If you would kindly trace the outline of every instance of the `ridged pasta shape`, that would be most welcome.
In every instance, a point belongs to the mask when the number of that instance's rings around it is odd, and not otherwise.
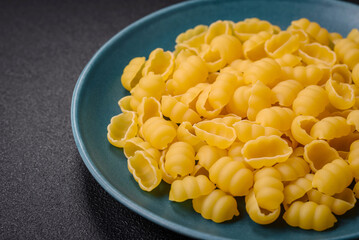
[[[252,86],[248,100],[248,105],[247,116],[249,120],[253,121],[255,120],[258,113],[262,110],[271,106],[272,98],[273,98],[273,94],[270,88],[260,81],[256,81]]]
[[[258,139],[251,140],[245,143],[241,151],[242,154],[246,162],[253,168],[258,169],[264,166],[272,166],[277,163],[284,162],[288,159],[292,152],[292,148],[288,146],[288,144],[285,140],[278,136],[273,135],[271,136],[263,136],[256,138]]]
[[[153,97],[144,97],[141,102],[137,107],[138,121],[139,125],[142,126],[144,122],[153,117],[162,117],[161,106],[160,102],[155,98]]]
[[[289,183],[285,186],[283,191],[284,197],[284,204],[290,204],[304,196],[308,191],[312,189],[312,184],[313,174],[308,174],[304,177],[298,178],[298,179]]]
[[[212,87],[211,85],[207,85],[200,94],[196,102],[196,109],[198,114],[203,117],[208,119],[212,119],[216,117],[220,114],[222,109],[220,108],[213,108],[209,103],[209,96],[211,89],[212,91]]]
[[[248,60],[256,61],[267,56],[267,55],[264,49],[264,45],[266,41],[273,35],[265,31],[263,31],[256,34],[255,34],[248,39],[248,40],[243,43],[243,51],[245,58],[250,59]]]
[[[281,57],[274,60],[282,67],[293,67],[297,66],[301,64],[301,57],[298,56],[294,54],[285,54]]]
[[[301,46],[298,52],[299,56],[301,57],[303,62],[304,62],[308,65],[312,64],[320,66],[329,66],[329,67],[333,66],[336,62],[337,61],[336,54],[326,46],[324,46],[318,43],[312,43]]]
[[[350,84],[349,84],[338,82],[332,79],[330,79],[326,82],[325,86],[328,96],[330,104],[338,109],[343,110],[348,109],[354,106],[355,102],[355,95],[354,90]]]
[[[273,26],[267,21],[260,20],[257,18],[248,18],[243,21],[237,22],[233,27],[235,35],[239,38],[242,42],[247,40],[254,35],[263,31],[270,33],[268,34],[273,34],[274,30]]]
[[[144,66],[145,62],[145,57],[136,57],[131,60],[128,65],[124,68],[123,73],[121,77],[121,82],[124,88],[129,91],[138,84],[138,83],[142,76],[142,70]]]
[[[165,83],[160,75],[149,74],[141,78],[139,82],[131,91],[132,97],[130,103],[132,109],[137,110],[138,105],[139,105],[144,97],[153,97],[158,100],[159,100],[165,90]]]
[[[118,105],[120,108],[122,112],[130,112],[135,111],[132,108],[130,104],[131,100],[133,97],[130,95],[123,97],[118,101]]]
[[[298,156],[291,156],[284,162],[274,165],[274,168],[280,172],[282,181],[293,181],[301,177],[303,177],[310,172],[310,168],[307,162],[302,158]]]
[[[161,48],[157,48],[150,53],[149,58],[146,62],[144,67],[142,70],[142,75],[145,76],[152,72],[152,73],[156,75],[160,75],[165,82],[172,73],[174,68],[175,60],[173,53],[169,51],[165,51]]]
[[[316,124],[319,120],[312,116],[307,116],[299,115],[294,118],[291,125],[291,132],[296,141],[303,145],[309,144],[312,141],[316,139],[314,137],[310,135],[311,130],[314,124]]]
[[[138,183],[141,189],[145,191],[151,191],[160,184],[162,179],[161,172],[156,161],[144,151],[136,151],[134,155],[128,158],[128,169]]]
[[[257,171],[254,175],[254,181],[253,190],[259,207],[271,211],[273,211],[279,208],[284,199],[283,188],[284,190],[283,184],[281,181],[281,176],[279,172],[274,168],[270,167],[266,167]]]
[[[165,158],[167,151],[167,149],[166,148],[163,152],[162,150],[161,156],[159,162],[159,167],[161,171],[163,181],[164,181],[169,184],[172,184],[172,182],[178,179],[182,179],[184,177],[180,176],[173,177],[166,171],[165,166]]]
[[[209,26],[203,25],[197,25],[195,28],[189,29],[186,31],[178,35],[175,41],[177,44],[184,43],[191,40],[196,37],[201,35],[207,31],[208,27]]]
[[[125,156],[128,158],[134,156],[137,151],[142,151],[146,153],[152,157],[152,158],[158,162],[161,156],[161,154],[158,150],[154,148],[147,142],[138,137],[135,137],[127,140],[126,141],[123,148]]]
[[[272,37],[265,42],[265,46],[264,48],[267,55],[273,58],[279,58],[283,56],[285,54],[290,54],[298,50],[298,49],[300,45],[299,38],[297,35],[293,35],[289,32],[284,31],[274,35]]]
[[[351,144],[357,140],[359,140],[359,132],[355,132],[346,136],[338,138],[333,139],[328,141],[329,145],[339,151],[349,152]]]
[[[282,132],[277,129],[270,127],[264,127],[254,122],[252,122],[247,120],[243,120],[233,124],[233,128],[235,129],[237,136],[238,140],[244,143],[250,140],[256,139],[257,138],[261,136],[269,136],[274,135],[281,136]]]
[[[349,69],[353,69],[355,65],[359,64],[359,46],[355,42],[350,39],[341,39],[337,41],[335,45],[334,50],[337,55],[338,59],[340,62],[348,65]]]
[[[242,54],[242,45],[240,41],[235,37],[231,35],[226,34],[222,34],[214,38],[213,39],[210,44],[212,50],[217,51],[218,51],[222,59],[223,59],[226,64],[230,63],[235,60],[241,58]]]
[[[348,161],[350,166],[352,170],[353,176],[357,179],[359,179],[359,140],[353,142],[350,147],[350,151],[348,157]]]
[[[191,174],[190,172],[190,176],[192,176],[196,177],[202,175],[207,177],[208,179],[209,175],[208,170],[206,169],[202,166],[198,164],[197,163],[194,167],[193,171],[192,172]]]
[[[200,121],[201,119],[199,115],[193,110],[183,103],[179,101],[174,97],[168,96],[163,96],[161,102],[161,107],[163,115],[170,118],[173,122],[178,123],[184,122],[187,121],[193,124]]]
[[[310,42],[310,38],[308,34],[302,29],[298,28],[296,28],[293,26],[289,26],[287,30],[288,31],[293,35],[296,35],[298,37],[300,44],[301,45],[302,45],[306,44]]]
[[[230,127],[231,127],[236,123],[240,121],[241,121],[241,117],[238,116],[234,114],[228,114],[226,115],[220,115],[216,118],[212,119],[212,121],[219,123],[223,123]]]
[[[232,25],[230,21],[224,21],[218,20],[210,25],[205,35],[205,43],[210,44],[215,37],[222,35],[232,35]]]
[[[244,166],[240,161],[236,161],[229,157],[222,157],[213,164],[209,170],[209,177],[212,182],[216,184],[217,187],[225,192],[229,193],[233,196],[244,196],[248,194],[249,190],[253,185],[253,172],[249,169]]]
[[[215,188],[215,186],[207,177],[203,175],[200,175],[196,177],[191,176],[187,176],[180,180],[176,180],[171,184],[171,188],[169,194],[169,200],[171,201],[182,202],[188,199],[192,199],[197,198],[201,196],[210,194]]]
[[[177,125],[160,117],[152,117],[145,122],[141,128],[142,136],[143,134],[144,139],[157,149],[162,150],[166,148],[167,148],[168,144],[172,142],[176,136],[177,130],[176,132]]]
[[[112,145],[120,148],[124,147],[125,141],[136,136],[138,131],[137,121],[137,117],[135,113],[133,112],[125,112],[111,118],[110,124],[107,127],[107,136],[108,140]]]
[[[198,83],[202,83],[206,81],[208,75],[208,71],[205,63],[200,57],[196,56],[189,56],[178,68],[174,71],[173,75],[173,79],[167,80],[167,87],[170,92],[176,95],[181,94],[185,92],[190,88],[198,84]]]
[[[201,46],[201,51],[200,49],[199,55],[205,63],[208,71],[211,73],[213,73],[217,72],[224,67],[225,67],[226,63],[226,61],[218,50],[214,49],[209,45],[207,44],[205,44]]]
[[[322,167],[328,163],[329,163],[336,159],[340,158],[338,152],[333,148],[327,142],[323,140],[314,140],[308,144],[304,146],[304,154],[303,156],[306,162],[308,162],[313,172],[318,172],[316,171],[322,169]]]
[[[259,112],[258,113],[256,117],[256,122],[266,127],[270,127],[284,131],[290,130],[291,124],[295,116],[293,111],[289,108],[275,106],[273,107],[263,109]]]
[[[286,67],[282,67],[282,79],[287,80],[287,79],[291,79],[295,80],[299,82],[305,87],[311,85],[316,85],[322,79],[324,74],[323,69],[322,69],[317,66],[313,65],[310,65],[306,66]]]
[[[185,92],[185,93],[181,95],[180,101],[191,108],[191,109],[196,110],[196,103],[199,96],[204,89],[210,85],[207,83],[200,83],[193,87],[192,87]]]
[[[330,196],[326,195],[318,191],[319,190],[312,189],[307,193],[308,197],[309,200],[315,202],[315,203],[324,205],[328,206],[333,213],[337,215],[342,215],[355,206],[356,200],[355,196],[352,190],[348,188],[345,188],[343,192],[335,194],[336,195]]]
[[[226,106],[226,108],[228,111],[233,113],[243,118],[247,116],[248,107],[248,103],[251,93],[251,89],[253,89],[249,86],[242,86],[237,88],[234,92],[232,97],[229,102]]]
[[[304,88],[302,84],[299,82],[295,80],[284,80],[286,81],[279,82],[276,86],[272,88],[272,92],[274,93],[276,101],[278,101],[279,105],[288,107],[291,106],[298,93]]]
[[[283,218],[290,226],[295,227],[299,227],[306,230],[312,229],[318,231],[323,231],[334,226],[334,225],[337,220],[333,214],[332,214],[330,209],[325,205],[320,205],[312,201],[304,202],[297,201],[292,204],[284,214]]]
[[[359,132],[359,110],[354,110],[350,112],[347,117],[347,123],[350,125],[354,126],[357,132]]]
[[[219,189],[216,189],[208,195],[193,199],[192,201],[194,210],[202,215],[205,219],[209,219],[217,223],[223,222],[231,219],[235,216],[239,216],[239,212],[237,208],[237,203],[234,197],[226,193]]]
[[[293,102],[292,108],[296,115],[307,115],[316,117],[317,116],[322,112],[326,109],[325,108],[329,102],[328,97],[326,92],[322,87],[314,85],[310,85],[305,88],[301,91],[298,94],[296,98]]]
[[[249,67],[244,73],[244,77],[245,81],[255,84],[254,83],[259,80],[260,81],[269,87],[273,87],[274,86],[279,82],[281,75],[281,68],[279,64],[274,60],[270,58],[263,58],[257,61],[256,61],[251,65]]]
[[[245,196],[245,202],[246,210],[251,219],[256,223],[264,225],[269,224],[273,222],[279,217],[280,213],[280,207],[273,211],[264,210],[260,208],[257,201],[254,193],[252,189],[249,194]]]
[[[192,124],[189,122],[182,122],[177,129],[177,140],[180,141],[186,142],[192,145],[195,149],[195,150],[201,146],[205,144],[204,143],[201,139],[196,136],[195,131]]]
[[[345,160],[341,159],[336,159],[329,163],[328,163],[315,173],[312,184],[313,187],[318,189],[321,192],[331,196],[337,193],[341,192],[352,183],[353,179],[352,171],[349,165]]]
[[[238,86],[239,84],[237,77],[233,74],[224,72],[219,74],[216,80],[212,85],[211,89],[208,96],[208,101],[214,109],[219,108],[223,108],[231,99],[234,92]]]
[[[343,64],[337,64],[330,68],[330,76],[329,78],[334,80],[338,82],[347,83],[352,83],[351,78],[351,73],[347,65]]]
[[[227,155],[227,151],[225,149],[221,149],[213,146],[207,145],[202,145],[198,150],[195,159],[198,160],[198,164],[199,164],[205,168],[205,169],[209,170],[214,163],[219,159]]]
[[[165,170],[174,178],[178,176],[185,176],[191,173],[193,170],[195,163],[195,152],[193,148],[189,143],[183,142],[175,142],[169,146],[168,150],[165,156]]]
[[[349,134],[353,131],[353,127],[347,124],[347,122],[345,118],[339,116],[336,116],[332,117],[328,117],[324,118],[313,125],[311,129],[310,134],[313,138],[318,139],[323,139],[328,140],[341,137]]]
[[[195,124],[194,126],[195,132],[198,137],[204,141],[209,145],[217,147],[221,149],[225,149],[229,147],[235,140],[236,139],[236,135],[235,130],[231,127],[230,127],[223,123],[219,123],[208,120],[207,120]]]
[[[311,22],[307,19],[305,18],[301,18],[301,19],[294,21],[293,20],[291,26],[294,28],[298,29],[303,29],[308,35],[321,44],[325,45],[329,45],[329,35],[328,31],[324,28],[322,28],[319,24],[315,22]]]

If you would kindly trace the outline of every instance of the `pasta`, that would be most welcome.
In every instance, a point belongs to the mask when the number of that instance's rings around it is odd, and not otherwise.
[[[239,216],[239,212],[237,209],[237,203],[234,197],[230,195],[223,192],[222,190],[216,189],[208,195],[193,199],[193,206],[194,210],[202,215],[206,219],[210,219],[217,223],[223,222],[231,219],[235,216]],[[219,210],[216,209],[221,209]]]
[[[175,142],[169,147],[167,152],[165,156],[165,170],[174,178],[178,176],[185,176],[191,173],[193,170],[195,163],[195,153],[193,147],[189,144],[185,142]]]
[[[316,188],[321,192],[326,194],[330,196],[343,191],[346,187],[350,185],[353,179],[353,175],[352,174],[351,169],[346,161],[342,159],[336,159],[329,163],[328,163],[315,173],[313,179],[312,186]]]
[[[210,167],[209,172],[209,177],[212,182],[216,184],[217,187],[225,192],[229,193],[233,196],[244,196],[248,194],[249,190],[253,184],[253,175],[252,171],[247,168],[240,161],[236,161],[229,157],[223,157],[218,160]]]
[[[254,181],[253,190],[259,207],[263,208],[270,211],[274,211],[280,208],[280,204],[283,202],[284,198],[283,189],[283,185],[281,181],[281,176],[279,172],[274,168],[270,167],[266,167],[257,171],[254,176]]]
[[[293,21],[286,30],[258,18],[249,18],[238,22],[219,20],[209,25],[199,25],[185,31],[177,36],[174,51],[155,48],[147,57],[134,57],[124,68],[120,81],[129,94],[118,100],[119,112],[112,117],[107,129],[107,138],[111,145],[123,149],[129,172],[142,190],[149,192],[158,187],[160,192],[169,191],[169,200],[179,203],[191,199],[194,210],[204,218],[218,223],[233,219],[233,223],[238,220],[239,210],[244,208],[256,224],[271,224],[279,218],[282,207],[286,210],[282,218],[291,226],[322,231],[331,227],[337,221],[333,214],[342,215],[355,206],[359,191],[359,30],[354,28],[346,37],[334,32],[330,32],[316,23],[304,18]],[[162,181],[171,187],[159,186]]]
[[[325,205],[320,205],[314,202],[310,201],[306,202],[296,201],[290,206],[283,216],[284,220],[291,226],[295,227],[299,227],[306,230],[311,229],[318,231],[323,231],[333,226],[337,220],[333,214],[332,214],[330,209]]]
[[[171,188],[169,194],[169,200],[178,202],[182,202],[188,199],[192,199],[197,198],[201,196],[210,194],[215,188],[215,186],[207,177],[203,175],[200,175],[196,177],[191,176],[187,176],[184,178],[180,180],[176,180],[171,184]]]
[[[264,166],[272,166],[277,163],[286,161],[292,153],[292,148],[288,146],[287,142],[278,136],[273,135],[271,136],[263,136],[256,138],[258,139],[251,140],[245,143],[241,151],[242,154],[246,162],[252,167],[256,169],[261,168]]]

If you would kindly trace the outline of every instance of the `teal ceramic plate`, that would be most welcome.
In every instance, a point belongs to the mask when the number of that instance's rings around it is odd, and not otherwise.
[[[219,19],[226,20],[240,21],[246,18],[255,17],[266,20],[284,29],[294,20],[304,17],[317,22],[332,32],[338,32],[346,36],[351,29],[359,26],[359,6],[339,1],[310,0],[300,1],[281,0],[263,1],[257,0],[251,1],[189,1],[160,10],[130,25],[107,42],[93,57],[83,71],[77,82],[73,95],[71,114],[72,125],[74,137],[80,153],[89,170],[102,187],[116,199],[131,209],[154,222],[170,229],[192,237],[210,239],[263,239],[338,239],[359,237],[359,206],[339,218],[333,229],[323,232],[307,231],[287,226],[283,220],[278,219],[276,223],[266,226],[257,225],[250,220],[241,203],[239,208],[241,215],[234,220],[223,224],[218,224],[204,219],[192,209],[190,201],[181,204],[168,201],[169,186],[163,183],[151,193],[142,191],[127,170],[127,163],[122,150],[114,147],[109,144],[106,137],[108,125],[111,117],[120,113],[117,101],[128,93],[121,85],[120,79],[123,69],[130,59],[139,56],[148,56],[152,49],[160,47],[166,50],[173,50],[176,36],[180,33],[199,24],[209,24]]]

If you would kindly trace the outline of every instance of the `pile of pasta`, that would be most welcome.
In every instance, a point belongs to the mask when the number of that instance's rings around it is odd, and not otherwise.
[[[236,198],[244,197],[246,210],[250,218],[258,224],[270,224],[278,218],[282,208],[284,220],[291,226],[322,231],[333,226],[337,220],[335,216],[343,214],[354,207],[359,194],[359,32],[354,28],[344,39],[339,33],[330,33],[320,25],[305,18],[293,21],[285,31],[267,21],[251,18],[236,23],[229,21],[216,21],[209,26],[199,25],[177,36],[174,52],[158,48],[152,51],[147,60],[143,57],[136,57],[125,67],[121,80],[123,85],[131,94],[120,99],[118,103],[123,112],[112,118],[108,128],[108,139],[111,144],[123,149],[128,161],[128,169],[143,191],[151,191],[163,181],[170,184],[169,200],[179,202],[192,199],[194,210],[205,218],[220,223],[239,215]]]

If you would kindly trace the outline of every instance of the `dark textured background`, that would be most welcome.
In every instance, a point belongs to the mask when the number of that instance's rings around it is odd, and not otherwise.
[[[138,19],[161,8],[174,4],[178,0],[127,1],[101,0],[95,1],[23,1],[1,0],[0,5],[0,183],[0,239],[169,239],[184,238],[151,222],[131,211],[115,200],[100,187],[83,164],[73,139],[70,120],[70,111],[72,92],[78,77],[86,64],[101,45],[122,29]]]

